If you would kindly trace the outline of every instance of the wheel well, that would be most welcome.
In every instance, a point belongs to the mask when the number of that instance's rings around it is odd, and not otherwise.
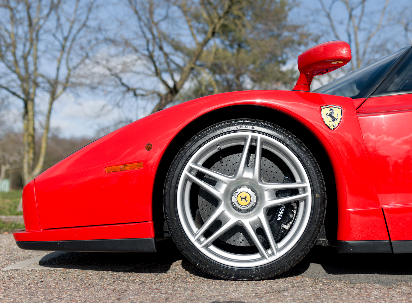
[[[156,237],[163,237],[163,227],[164,223],[163,206],[163,194],[164,184],[168,170],[174,158],[185,143],[192,137],[205,128],[216,123],[226,120],[243,118],[256,119],[262,120],[273,123],[287,130],[292,133],[304,143],[314,156],[320,167],[325,181],[328,201],[324,226],[326,235],[320,237],[325,238],[330,242],[335,243],[337,235],[337,222],[338,218],[337,209],[337,197],[335,180],[333,170],[329,158],[322,145],[310,131],[298,121],[283,113],[273,109],[265,107],[252,105],[238,105],[223,108],[210,112],[196,119],[189,124],[175,137],[167,148],[157,170],[153,191],[153,220],[155,224],[155,233]]]

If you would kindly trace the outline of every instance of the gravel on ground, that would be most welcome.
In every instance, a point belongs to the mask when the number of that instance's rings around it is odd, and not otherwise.
[[[68,253],[40,263],[47,269],[35,270],[14,270],[0,271],[0,302],[212,302],[217,303],[240,302],[410,302],[412,298],[412,267],[409,262],[410,255],[394,259],[392,255],[379,256],[375,258],[370,254],[361,258],[357,255],[339,255],[334,253],[333,248],[315,248],[305,260],[293,270],[280,277],[269,280],[244,282],[219,280],[204,274],[188,262],[177,250],[171,242],[165,242],[160,245],[159,252],[151,254],[101,253]],[[22,251],[16,246],[11,234],[2,234],[0,238],[0,269],[37,256],[45,256],[49,252]],[[109,266],[109,270],[93,270],[94,266]],[[126,265],[131,266],[126,270],[115,269]]]

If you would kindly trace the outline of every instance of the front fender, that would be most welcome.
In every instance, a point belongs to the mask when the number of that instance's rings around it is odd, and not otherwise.
[[[38,209],[40,229],[146,222],[152,221],[152,194],[155,177],[160,161],[171,142],[185,127],[198,118],[217,109],[237,105],[253,105],[274,109],[292,117],[310,130],[323,146],[331,161],[336,179],[338,199],[338,240],[389,240],[384,219],[373,185],[368,175],[369,165],[353,101],[348,98],[312,93],[284,91],[247,91],[213,95],[174,106],[134,122],[94,142],[65,159],[36,178],[36,200]],[[333,104],[343,108],[343,118],[338,128],[332,132],[324,123],[320,114],[320,107]],[[106,173],[105,167],[137,163],[143,163],[143,167],[135,170]],[[149,142],[153,146],[149,152],[145,147]]]

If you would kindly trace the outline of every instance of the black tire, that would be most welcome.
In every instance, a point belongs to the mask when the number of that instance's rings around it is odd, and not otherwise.
[[[170,233],[176,245],[188,260],[205,272],[219,278],[235,280],[260,280],[269,278],[279,275],[292,268],[306,256],[315,243],[324,220],[326,205],[326,192],[325,185],[320,168],[312,154],[297,137],[280,127],[264,121],[245,119],[239,119],[221,122],[205,129],[197,134],[186,143],[177,155],[171,165],[165,182],[164,197],[164,206],[165,216]],[[286,146],[297,158],[303,166],[310,183],[311,195],[311,206],[309,220],[296,244],[282,256],[275,260],[263,265],[255,267],[234,267],[215,260],[206,255],[195,246],[186,233],[179,218],[177,202],[177,189],[185,167],[193,155],[202,147],[212,140],[228,134],[246,131],[258,133],[272,138]]]

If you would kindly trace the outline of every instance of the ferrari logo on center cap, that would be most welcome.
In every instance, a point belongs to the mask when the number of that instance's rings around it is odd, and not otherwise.
[[[237,199],[237,200],[240,205],[245,206],[249,204],[251,200],[251,197],[249,193],[245,192],[242,192],[238,194]]]
[[[327,126],[332,130],[336,129],[339,125],[341,121],[342,117],[342,108],[339,106],[335,106],[329,105],[331,106],[325,106],[321,107],[321,115],[323,120],[326,125]]]

